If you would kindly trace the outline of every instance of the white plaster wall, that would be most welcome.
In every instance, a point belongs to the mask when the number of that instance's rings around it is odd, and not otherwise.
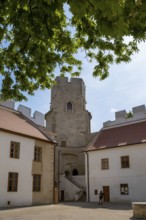
[[[72,176],[72,179],[76,181],[78,183],[85,188],[86,184],[85,183],[85,176],[83,175],[80,175],[76,176]]]
[[[85,182],[86,196],[86,200],[87,202],[90,201],[89,198],[88,185],[88,168],[87,155],[89,153],[85,153]]]
[[[101,150],[89,152],[89,175],[90,201],[98,201],[98,196],[94,194],[94,190],[98,188],[98,192],[101,190],[103,186],[110,186],[110,202],[121,202],[146,201],[146,143],[143,144],[114,148],[105,150]],[[121,168],[121,156],[125,156],[129,154],[130,162],[130,168]],[[129,187],[129,195],[120,195],[120,184],[124,184],[126,183]],[[109,170],[101,170],[101,158],[109,158]],[[87,169],[85,174],[87,175]],[[87,160],[86,163],[87,167]]]
[[[0,132],[0,207],[8,207],[7,202],[10,201],[11,205],[12,206],[32,205],[32,163],[34,152],[34,140],[4,132]],[[19,173],[18,180],[18,191],[16,192],[7,192],[8,180],[8,173],[11,172],[17,172]],[[10,158],[10,142],[13,141],[20,142],[20,159]]]

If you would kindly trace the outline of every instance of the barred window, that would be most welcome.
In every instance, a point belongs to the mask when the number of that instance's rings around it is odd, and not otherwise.
[[[128,195],[129,193],[129,189],[128,184],[120,184],[120,187],[121,195]]]
[[[41,175],[37,174],[34,174],[33,177],[33,192],[40,192],[41,190]]]
[[[20,154],[20,143],[18,142],[11,141],[10,146],[10,158],[19,158]]]
[[[35,146],[34,153],[34,161],[38,161],[38,162],[42,161],[42,148],[40,147]]]
[[[18,184],[18,173],[10,172],[9,171],[8,178],[8,192],[17,192]]]
[[[101,168],[102,170],[109,169],[109,159],[108,158],[104,158],[102,159],[101,160]]]
[[[129,156],[122,156],[121,159],[121,168],[129,168],[130,167],[129,160]]]

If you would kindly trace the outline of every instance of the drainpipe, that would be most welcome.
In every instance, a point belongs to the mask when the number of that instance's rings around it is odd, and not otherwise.
[[[59,148],[57,154],[58,152],[58,169],[57,167],[58,171],[58,202],[60,201],[59,198],[60,200],[59,196],[60,198],[59,194],[60,188],[60,158],[61,150]]]
[[[56,198],[56,193],[58,186],[57,182],[56,181],[56,154],[57,144],[54,144],[54,187],[53,194],[54,200],[53,198],[54,202],[53,200],[54,204],[58,203],[58,198]]]
[[[89,176],[89,157],[88,152],[85,152],[87,156],[87,168],[86,166],[87,172],[87,192],[88,198],[87,202],[90,202],[90,187],[89,183],[90,185]]]
[[[54,184],[52,185],[54,185],[53,188],[53,202],[55,205],[55,184],[56,186],[55,179],[55,166],[56,168],[55,159],[56,145],[55,143],[54,146],[54,171],[53,176],[54,174],[53,179]]]

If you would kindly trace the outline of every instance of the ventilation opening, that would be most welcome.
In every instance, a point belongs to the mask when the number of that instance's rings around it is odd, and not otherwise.
[[[10,205],[12,203],[9,201],[8,200],[7,205]]]

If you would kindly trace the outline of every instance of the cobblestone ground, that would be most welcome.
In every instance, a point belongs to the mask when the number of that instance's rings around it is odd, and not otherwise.
[[[70,202],[68,203],[62,203],[55,205],[38,206],[28,207],[19,208],[7,209],[0,210],[0,220],[127,220],[132,219],[133,213],[132,209],[130,204],[105,204],[102,206],[100,206],[96,203],[76,202]]]

